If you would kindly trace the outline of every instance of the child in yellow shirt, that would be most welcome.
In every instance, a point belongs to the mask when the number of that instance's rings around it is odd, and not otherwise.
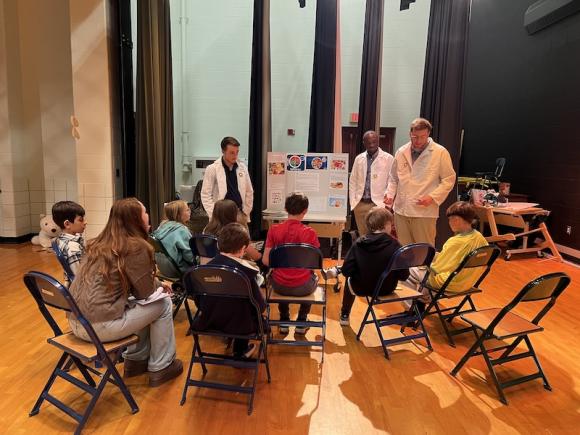
[[[428,285],[435,289],[441,288],[452,272],[456,270],[465,257],[474,250],[488,244],[484,237],[476,230],[471,227],[476,215],[475,207],[466,202],[460,201],[453,204],[447,209],[446,214],[450,227],[454,234],[445,243],[441,251],[437,253],[430,267],[430,272],[428,280]],[[481,274],[481,267],[462,270],[445,290],[449,292],[458,292],[468,289],[473,286]],[[426,273],[426,269],[411,268],[409,282],[418,286],[422,281]],[[422,291],[424,296],[418,304],[420,311],[424,310],[424,304],[430,302],[430,295],[427,289],[423,287]]]

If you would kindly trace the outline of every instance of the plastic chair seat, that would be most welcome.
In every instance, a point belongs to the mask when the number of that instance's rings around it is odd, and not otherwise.
[[[316,290],[312,294],[305,296],[292,296],[282,295],[278,293],[272,289],[269,297],[267,302],[274,303],[302,303],[321,304],[325,304],[325,293],[323,287],[317,286]]]
[[[59,336],[47,339],[48,343],[53,345],[62,350],[79,358],[85,362],[90,362],[98,358],[98,356],[96,348],[92,342],[88,342],[81,339],[76,336],[71,332]],[[139,337],[134,334],[122,339],[110,342],[103,343],[103,347],[107,353],[111,353],[128,346],[136,343],[139,341]]]
[[[502,339],[542,331],[543,328],[525,319],[514,313],[508,312],[505,316],[494,329],[493,336],[497,339]],[[485,330],[497,316],[502,308],[491,308],[465,314],[461,316],[462,319],[479,329]]]

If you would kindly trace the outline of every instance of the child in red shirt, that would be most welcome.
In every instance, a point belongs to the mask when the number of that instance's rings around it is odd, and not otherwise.
[[[281,224],[273,225],[268,232],[263,259],[263,263],[268,266],[270,251],[277,246],[287,243],[305,243],[318,248],[320,244],[316,232],[310,227],[301,223],[308,210],[309,200],[303,193],[293,193],[285,200],[285,208],[288,214],[288,219]],[[317,287],[318,277],[314,272],[308,269],[274,269],[271,278],[271,285],[277,293],[290,296],[305,296],[313,293]],[[297,321],[306,321],[311,305],[301,303]],[[279,304],[280,320],[290,320],[289,304]],[[305,334],[308,329],[307,327],[296,327],[296,334]],[[280,325],[279,329],[282,334],[288,334],[288,326]]]

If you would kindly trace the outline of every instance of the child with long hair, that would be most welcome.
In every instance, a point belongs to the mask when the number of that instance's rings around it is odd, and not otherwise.
[[[216,201],[210,221],[204,230],[204,234],[210,234],[217,237],[221,229],[228,224],[238,222],[238,207],[234,201],[227,199]],[[253,246],[249,245],[246,250],[245,253],[248,258],[256,262],[262,258],[262,254]]]
[[[178,272],[183,273],[193,265],[193,254],[190,247],[189,242],[191,234],[186,225],[190,218],[191,214],[191,210],[185,201],[177,200],[165,204],[164,209],[164,219],[156,230],[151,234],[161,242],[173,260],[180,267]],[[160,268],[163,265],[159,264]]]
[[[170,297],[163,297],[146,304],[141,303],[156,291],[161,285],[166,293],[172,289],[155,278],[155,267],[152,249],[148,243],[149,217],[143,204],[135,198],[127,198],[116,201],[112,206],[107,224],[101,233],[88,243],[78,274],[70,287],[70,292],[100,338],[104,342],[114,341],[136,333],[139,337],[139,342],[129,347],[124,354],[124,376],[129,377],[149,372],[149,386],[157,386],[178,376],[183,371],[182,362],[176,356],[175,340],[172,315],[172,305]],[[91,341],[82,325],[71,314],[69,321],[73,333],[82,340]]]

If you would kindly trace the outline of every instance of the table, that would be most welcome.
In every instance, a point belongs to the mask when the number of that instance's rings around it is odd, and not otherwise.
[[[519,208],[516,202],[503,207],[476,206],[476,210],[480,220],[480,232],[483,232],[486,221],[490,225],[491,236],[486,237],[486,240],[491,243],[501,241],[511,241],[521,237],[523,240],[523,246],[519,249],[507,249],[504,259],[509,260],[513,254],[527,253],[536,252],[540,257],[543,249],[549,248],[555,260],[564,261],[561,255],[558,251],[549,233],[545,223],[542,219],[537,229],[530,230],[530,223],[533,217],[546,218],[551,212],[540,207],[533,207]],[[546,241],[528,248],[529,236],[536,233],[541,233]],[[499,234],[497,225],[503,225],[524,230],[517,234],[511,233]]]
[[[338,239],[338,248],[337,259],[341,260],[342,240],[342,233],[345,228],[346,222],[346,217],[338,217],[335,215],[331,215],[319,213],[312,213],[308,212],[303,220],[303,223],[308,225],[315,230],[318,236],[321,237],[333,239]],[[262,210],[262,218],[267,229],[274,223],[278,223],[287,219],[287,213],[283,212],[271,212],[267,210]]]

